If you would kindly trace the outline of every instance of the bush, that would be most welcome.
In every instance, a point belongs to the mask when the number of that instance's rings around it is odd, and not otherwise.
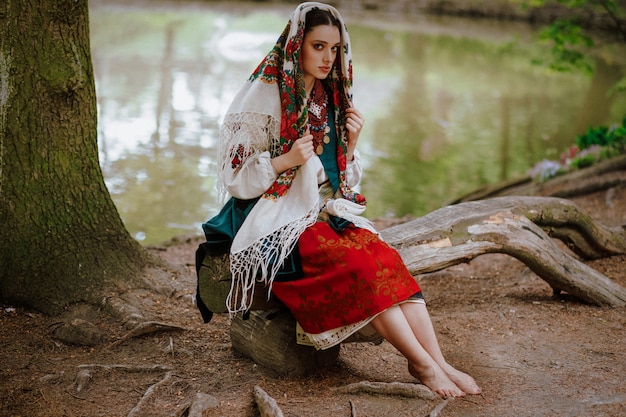
[[[576,142],[577,146],[582,150],[586,149],[594,145],[598,145],[602,147],[611,147],[616,149],[620,153],[626,151],[626,116],[623,120],[621,125],[615,125],[611,127],[602,126],[598,127],[590,127],[586,133],[577,137]]]
[[[530,176],[536,181],[542,182],[561,174],[568,172],[573,169],[578,169],[590,166],[599,161],[613,157],[626,152],[626,116],[620,125],[594,127],[590,127],[586,133],[576,138],[576,146],[573,146],[561,155],[560,161],[552,161],[544,160],[536,164],[530,172]]]

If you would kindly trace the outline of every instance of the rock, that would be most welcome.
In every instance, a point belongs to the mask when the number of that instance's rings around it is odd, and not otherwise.
[[[217,398],[211,395],[199,392],[196,395],[189,409],[188,417],[202,417],[204,411],[213,408],[217,408],[220,402]]]
[[[88,346],[94,346],[103,342],[105,338],[103,332],[96,326],[90,322],[80,319],[72,319],[71,321],[62,323],[53,330],[53,335],[63,342],[69,344]]]

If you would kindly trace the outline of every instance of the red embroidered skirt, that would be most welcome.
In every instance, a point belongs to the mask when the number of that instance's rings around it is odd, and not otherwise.
[[[317,222],[301,235],[298,245],[304,277],[285,282],[274,281],[272,288],[273,294],[288,307],[306,333],[315,334],[358,322],[374,315],[399,302],[404,301],[420,291],[420,287],[407,269],[398,253],[369,230],[350,227],[338,233],[325,222]]]

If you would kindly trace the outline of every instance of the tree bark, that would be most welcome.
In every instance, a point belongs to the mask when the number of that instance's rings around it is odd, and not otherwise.
[[[36,0],[5,0],[0,9],[0,225],[2,232],[0,243],[0,300],[5,303],[27,306],[53,315],[69,303],[95,300],[105,285],[126,282],[138,274],[147,261],[147,256],[141,247],[127,232],[105,186],[98,159],[96,98],[89,40],[88,0],[60,0],[51,2]]]

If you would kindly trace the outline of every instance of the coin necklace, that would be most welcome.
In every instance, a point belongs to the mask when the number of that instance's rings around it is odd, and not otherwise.
[[[322,84],[319,80],[316,80],[314,87],[308,100],[308,123],[310,132],[313,136],[314,149],[317,155],[322,155],[324,148],[323,144],[327,144],[331,141],[328,135],[330,128],[328,124],[328,114],[327,110],[328,104],[328,96]]]

